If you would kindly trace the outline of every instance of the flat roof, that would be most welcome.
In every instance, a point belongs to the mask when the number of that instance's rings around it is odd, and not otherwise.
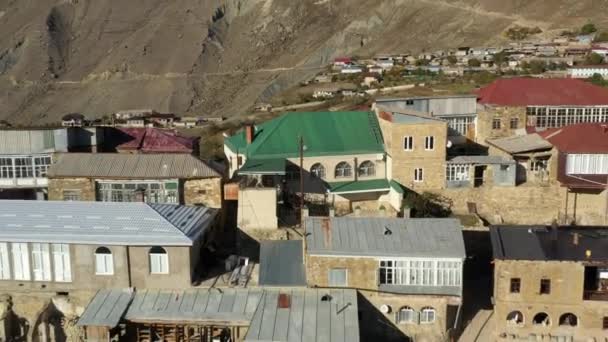
[[[307,235],[307,253],[314,255],[332,255],[337,256],[344,255],[378,257],[398,257],[465,258],[465,251],[461,224],[457,219],[421,218],[412,219],[371,217],[308,217],[305,222],[305,227]]]
[[[510,154],[514,154],[540,150],[545,150],[554,147],[551,143],[544,139],[538,133],[531,133],[533,134],[521,135],[517,135],[503,138],[487,140],[488,144],[492,145]]]
[[[504,260],[556,261],[608,261],[608,227],[590,226],[558,226],[554,227],[541,225],[525,226],[503,226],[490,226],[490,234],[494,258]],[[586,252],[590,251],[589,257]]]
[[[472,155],[468,156],[456,156],[446,161],[449,164],[512,164],[516,162],[512,159],[506,158],[506,157],[491,155]]]
[[[102,202],[1,200],[0,205],[0,241],[15,242],[65,243],[82,244],[135,245],[191,246],[200,235],[209,230],[217,214],[217,210],[199,206],[189,206],[135,202]]]
[[[306,281],[303,257],[303,245],[302,240],[271,241],[260,241],[259,285],[264,286],[306,286]]]

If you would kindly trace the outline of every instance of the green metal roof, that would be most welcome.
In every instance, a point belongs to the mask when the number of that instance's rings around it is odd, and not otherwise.
[[[386,191],[390,190],[389,180],[383,179],[373,179],[371,180],[345,181],[343,182],[333,182],[327,183],[329,188],[329,192],[335,194],[354,193],[363,192],[382,191]]]
[[[238,171],[238,173],[243,175],[252,174],[264,174],[281,175],[285,175],[286,163],[286,159],[282,158],[277,158],[275,159],[247,159],[245,163]]]
[[[345,155],[350,154],[377,153],[384,153],[382,136],[376,116],[373,112],[291,112],[256,126],[253,141],[249,146],[245,140],[244,130],[224,140],[233,151],[258,159],[282,157],[286,158],[299,156],[298,138],[302,135],[306,148],[303,156]]]

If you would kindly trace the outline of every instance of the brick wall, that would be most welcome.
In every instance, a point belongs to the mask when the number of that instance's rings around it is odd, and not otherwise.
[[[64,200],[64,190],[74,190],[80,192],[80,200],[85,201],[96,201],[95,186],[94,181],[88,178],[49,178],[48,183],[48,200]]]
[[[526,111],[526,107],[498,107],[494,108],[490,107],[486,107],[478,112],[477,127],[477,137],[476,142],[480,144],[486,145],[486,139],[492,139],[511,136],[515,134],[515,130],[525,128],[527,120]],[[499,129],[494,129],[492,124],[494,119],[500,119],[501,124]],[[510,127],[511,119],[517,119],[518,125],[516,129],[511,129]]]

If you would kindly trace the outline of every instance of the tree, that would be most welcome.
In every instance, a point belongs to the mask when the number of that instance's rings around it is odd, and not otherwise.
[[[416,66],[425,66],[429,64],[429,60],[428,60],[424,58],[422,59],[417,59],[415,63]]]
[[[545,72],[547,67],[546,63],[542,61],[537,60],[533,60],[529,62],[523,61],[520,66],[526,73],[531,74],[541,74]]]
[[[602,75],[595,73],[593,76],[587,79],[589,82],[595,85],[601,86],[608,87],[608,81],[603,78]]]
[[[457,59],[456,56],[452,55],[451,55],[447,57],[447,60],[450,65],[455,65],[457,63]]]
[[[608,31],[602,31],[602,32],[596,35],[594,39],[594,42],[608,42]]]
[[[597,29],[593,23],[587,23],[581,27],[580,33],[585,35],[593,33],[597,31]]]
[[[508,57],[508,56],[506,52],[502,51],[495,54],[494,53],[493,59],[494,63],[498,66],[502,66],[507,63]]]
[[[597,65],[602,63],[604,59],[602,56],[596,53],[590,53],[585,59],[585,64],[590,65]]]
[[[471,67],[477,67],[481,66],[481,62],[477,59],[475,58],[473,58],[468,60],[468,66]]]

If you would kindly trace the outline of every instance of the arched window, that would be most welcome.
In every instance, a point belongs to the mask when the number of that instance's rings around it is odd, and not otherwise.
[[[352,175],[352,168],[350,164],[346,162],[341,162],[336,166],[335,171],[335,177],[338,178],[342,178],[351,177]]]
[[[430,307],[423,307],[420,313],[420,323],[424,323],[426,324],[435,322],[436,316],[436,312],[434,308]]]
[[[369,161],[365,161],[360,164],[358,171],[358,175],[362,177],[370,176],[374,176],[375,174],[375,165],[373,162]]]
[[[524,323],[524,318],[523,314],[519,311],[511,311],[507,316],[507,320],[509,324],[514,325],[523,325]]]
[[[562,326],[569,326],[574,327],[578,326],[578,320],[577,316],[572,313],[566,313],[562,315],[561,315],[559,319],[559,325]]]
[[[549,326],[551,322],[550,323],[550,318],[548,314],[543,312],[540,312],[535,315],[533,319],[533,324],[536,325]]]
[[[310,172],[313,177],[320,178],[325,178],[325,170],[324,166],[320,163],[317,163],[313,164],[310,170]]]
[[[396,322],[399,324],[404,324],[415,323],[416,318],[416,314],[415,310],[408,306],[403,306],[396,314]]]
[[[113,258],[112,253],[110,249],[102,246],[103,247],[98,247],[95,251],[95,273],[98,275],[113,275],[114,273],[113,262]]]
[[[149,252],[150,270],[150,274],[168,274],[169,272],[168,255],[165,249],[158,246],[156,246],[151,248]]]

